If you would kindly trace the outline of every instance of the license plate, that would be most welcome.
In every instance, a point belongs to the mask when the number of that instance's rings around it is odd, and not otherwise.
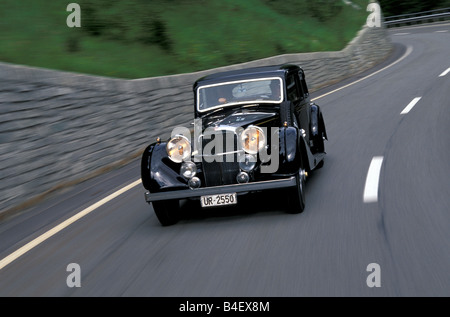
[[[202,196],[200,197],[201,205],[202,207],[206,207],[221,206],[228,205],[237,204],[237,197],[236,193],[231,193],[227,194],[221,194]]]

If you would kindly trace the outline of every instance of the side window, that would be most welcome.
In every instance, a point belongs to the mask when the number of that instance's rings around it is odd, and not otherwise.
[[[290,74],[286,79],[287,95],[288,100],[292,101],[294,102],[299,100],[300,98],[300,94],[299,92],[297,83],[295,79],[296,76],[294,74]]]

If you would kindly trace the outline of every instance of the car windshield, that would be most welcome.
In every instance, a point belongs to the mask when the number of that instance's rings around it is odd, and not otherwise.
[[[280,103],[283,99],[282,79],[278,77],[274,77],[272,78],[266,78],[246,80],[227,82],[216,84],[200,86],[197,91],[197,108],[199,112],[203,112],[222,107],[242,104],[257,103]]]

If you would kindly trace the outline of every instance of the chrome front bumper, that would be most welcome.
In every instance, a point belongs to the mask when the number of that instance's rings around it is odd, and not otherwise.
[[[237,193],[258,191],[270,189],[276,189],[296,186],[296,177],[292,175],[292,177],[284,179],[265,181],[248,183],[209,187],[194,189],[186,189],[169,191],[165,192],[151,193],[148,191],[145,192],[145,200],[149,203],[153,201],[180,199],[198,197],[208,195],[231,193]]]

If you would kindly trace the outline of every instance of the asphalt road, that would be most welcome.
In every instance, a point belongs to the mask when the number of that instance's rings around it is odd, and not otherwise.
[[[327,155],[324,167],[311,175],[306,185],[306,210],[301,214],[295,215],[284,213],[280,195],[258,195],[246,200],[237,208],[203,212],[187,204],[183,208],[186,216],[175,226],[161,227],[150,206],[144,202],[144,189],[140,184],[107,201],[102,199],[139,179],[139,161],[66,190],[42,203],[0,223],[0,296],[224,296],[251,297],[264,296],[287,297],[314,296],[450,296],[450,139],[448,129],[450,125],[450,71],[443,75],[450,67],[450,24],[394,29],[390,31],[396,50],[390,59],[368,72],[313,94],[322,109],[328,130]],[[67,270],[69,263],[79,264],[81,287],[68,287],[67,280],[77,271]],[[86,215],[57,231],[49,231],[83,210]]]

